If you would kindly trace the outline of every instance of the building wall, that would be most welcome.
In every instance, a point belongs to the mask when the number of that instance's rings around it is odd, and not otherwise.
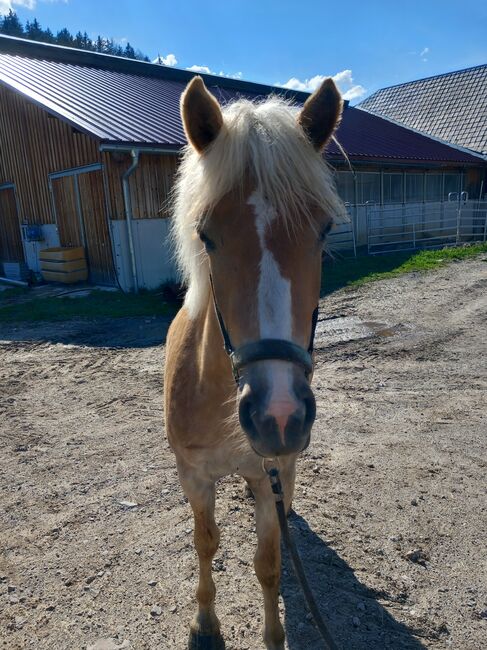
[[[0,261],[23,261],[25,256],[21,236],[21,224],[53,224],[62,246],[75,246],[84,245],[90,269],[90,279],[94,282],[110,283],[116,281],[112,229],[113,222],[126,219],[121,178],[131,163],[131,158],[128,154],[100,152],[100,142],[82,133],[28,101],[20,95],[0,86],[0,188],[3,188],[0,205],[4,216],[0,215]],[[130,178],[130,185],[134,220],[165,219],[168,215],[168,198],[177,164],[177,155],[141,154],[138,168]],[[28,260],[33,271],[38,268],[30,256]],[[14,193],[17,201],[10,200]],[[8,203],[8,215],[5,207]]]
[[[139,160],[139,165],[129,179],[134,219],[144,219],[165,218],[169,216],[168,205],[169,194],[171,189],[178,162],[178,156],[170,154],[165,155],[147,154],[142,153]],[[110,217],[113,220],[125,219],[122,185],[122,176],[131,164],[131,158],[129,154],[114,152],[104,152],[102,160],[105,172],[107,185],[109,189]]]
[[[101,158],[96,140],[73,130],[71,126],[54,117],[10,90],[0,86],[0,185],[4,183],[14,183],[18,199],[19,219],[21,223],[53,224],[54,218],[49,190],[48,177],[50,173],[100,162]]]

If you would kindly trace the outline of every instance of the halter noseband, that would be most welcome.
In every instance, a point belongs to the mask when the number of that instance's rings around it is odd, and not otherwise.
[[[215,311],[224,343],[224,348],[230,358],[234,379],[238,385],[240,377],[240,370],[251,363],[264,360],[280,360],[290,362],[302,367],[307,378],[311,374],[313,367],[312,355],[314,344],[314,339],[318,315],[318,306],[313,312],[311,333],[309,345],[307,350],[300,346],[288,340],[268,338],[242,345],[236,349],[233,346],[216,298],[212,277],[210,273],[210,283]]]

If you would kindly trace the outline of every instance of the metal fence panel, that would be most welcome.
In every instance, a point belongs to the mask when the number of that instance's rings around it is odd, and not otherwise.
[[[367,204],[367,244],[369,254],[374,254],[449,246],[478,241],[486,241],[487,221],[487,201],[478,201],[463,200],[451,202],[439,202],[393,205],[385,205]]]

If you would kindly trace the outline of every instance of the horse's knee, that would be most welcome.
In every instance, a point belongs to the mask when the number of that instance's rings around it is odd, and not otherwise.
[[[275,535],[265,540],[259,541],[258,547],[254,559],[254,566],[256,574],[262,587],[272,589],[278,587],[280,579],[280,560],[279,537],[278,530]]]
[[[206,522],[196,522],[194,536],[194,541],[198,556],[202,559],[211,560],[217,551],[219,546],[220,537],[220,533],[216,524],[211,525]]]

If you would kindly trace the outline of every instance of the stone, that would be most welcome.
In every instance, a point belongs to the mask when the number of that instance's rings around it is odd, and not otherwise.
[[[151,608],[150,612],[151,616],[156,617],[157,617],[161,616],[162,612],[162,608],[161,607],[157,605],[153,605]]]

